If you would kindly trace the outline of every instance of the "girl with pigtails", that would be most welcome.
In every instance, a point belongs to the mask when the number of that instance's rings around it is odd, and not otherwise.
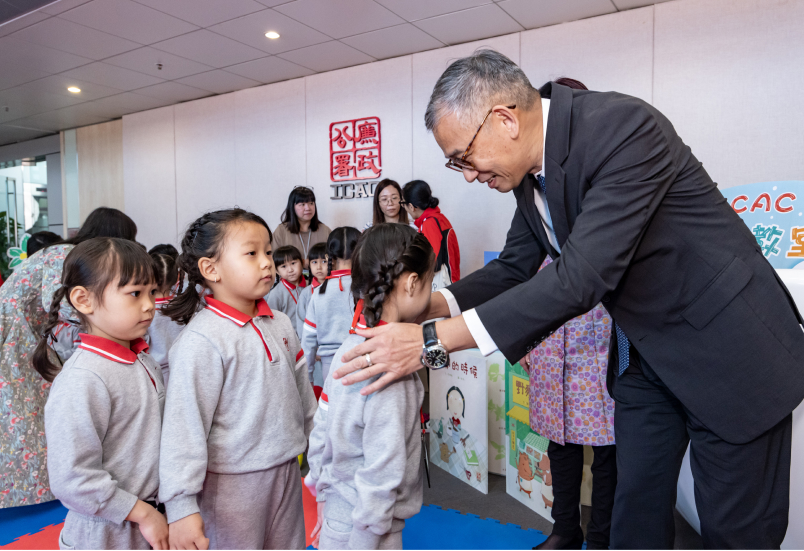
[[[148,346],[143,339],[153,318],[156,287],[152,262],[148,254],[136,242],[115,238],[94,238],[80,243],[66,256],[60,288],[56,291],[40,341],[33,355],[33,367],[49,382],[56,374],[45,409],[45,429],[49,451],[48,470],[52,492],[69,510],[59,540],[60,549],[168,549],[168,527],[165,518],[156,508],[162,415],[165,401],[165,393],[160,367],[148,354]],[[75,309],[85,332],[81,333],[78,348],[61,368],[53,364],[47,342],[59,319],[60,302],[63,298]]]
[[[313,382],[313,371],[317,355],[321,358],[323,380],[326,381],[335,352],[348,336],[349,324],[354,313],[354,299],[350,288],[352,281],[351,272],[353,251],[361,234],[355,227],[339,227],[332,231],[327,240],[328,275],[322,284],[314,290],[306,309],[302,337],[302,345],[307,361],[310,382]]]
[[[345,386],[331,378],[326,378],[308,448],[309,475],[304,483],[315,493],[318,504],[318,521],[313,533],[313,545],[320,549],[402,549],[402,531],[406,520],[419,512],[422,502],[421,453],[419,414],[425,392],[417,373],[398,379],[376,393],[365,396],[360,391],[376,380],[381,374],[350,386]],[[397,224],[379,224],[368,229],[362,236],[352,257],[352,293],[359,299],[350,327],[372,327],[395,322],[413,322],[428,308],[434,274],[435,255],[426,237],[408,226]],[[350,330],[349,335],[334,355],[331,369],[340,368],[342,355],[366,340]]]

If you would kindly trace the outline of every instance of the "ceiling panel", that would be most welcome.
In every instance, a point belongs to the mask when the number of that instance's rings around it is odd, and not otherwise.
[[[92,111],[88,104],[86,103],[37,115],[16,121],[14,123],[28,128],[52,131],[62,130],[95,124],[107,121],[106,117],[95,115]]]
[[[295,1],[277,6],[276,10],[286,15],[334,38],[340,38],[371,31],[404,23],[403,19],[371,0],[295,0]]]
[[[374,61],[373,58],[338,41],[329,42],[280,54],[280,57],[317,72],[327,71]]]
[[[3,112],[3,120],[14,120],[81,103],[86,100],[80,98],[70,97],[18,87],[0,92],[0,108]],[[7,107],[8,112],[4,111]]]
[[[14,33],[11,37],[96,60],[122,53],[140,47],[137,43],[56,17],[53,17]]]
[[[131,92],[124,93],[110,96],[91,102],[91,106],[95,114],[109,118],[116,118],[128,114],[152,109],[172,103],[170,100],[159,99]]]
[[[130,0],[95,0],[62,14],[58,17],[143,44],[150,44],[196,30],[197,26]],[[166,0],[167,3],[174,0]]]
[[[296,21],[274,10],[266,9],[265,10],[242,17],[211,27],[210,30],[271,54],[276,54],[313,45],[331,40],[330,37]],[[280,38],[271,40],[265,37],[265,33],[270,30],[280,33]]]
[[[490,37],[522,31],[523,27],[495,4],[489,4],[479,7],[418,21],[414,25],[446,44],[457,44]]]
[[[0,70],[5,67],[6,62],[30,68],[34,72],[43,72],[51,74],[58,73],[82,65],[90,63],[91,59],[56,50],[21,40],[12,35],[0,39]]]
[[[228,93],[237,90],[253,87],[261,84],[260,82],[235,74],[222,70],[215,70],[203,73],[179,79],[177,82],[218,94]]]
[[[665,2],[670,0],[612,0],[615,5],[617,9],[621,11],[641,7],[648,6]]]
[[[18,85],[48,76],[49,73],[31,68],[15,62],[14,57],[4,57],[0,59],[0,90],[14,87]]]
[[[39,92],[59,95],[84,101],[88,101],[115,94],[122,92],[122,90],[102,85],[92,83],[63,75],[53,75],[21,85],[20,89],[30,90],[34,92]],[[68,92],[67,88],[73,86],[78,87],[81,91],[77,93]]]
[[[256,0],[265,6],[268,7],[273,7],[278,5],[287,3],[292,0]]]
[[[611,0],[573,0],[569,2],[556,2],[552,0],[504,0],[497,4],[527,29],[535,28],[583,19],[599,15],[616,12],[617,10]]]
[[[9,125],[0,125],[0,145],[4,145],[33,139],[52,133],[48,131],[36,130],[31,129],[14,127]]]
[[[272,56],[228,67],[225,70],[266,84],[310,75],[314,72],[306,68],[281,58],[275,56]]]
[[[211,95],[210,92],[176,82],[170,82],[162,83],[137,90],[136,93],[159,99],[165,100],[174,103],[205,97]]]
[[[197,0],[134,0],[137,2],[202,27],[206,27],[254,12],[265,9],[264,5],[252,0],[205,0],[201,3]]]
[[[374,0],[378,3],[382,5],[409,22],[432,17],[483,5],[493,3],[493,0],[440,0],[436,1],[432,0]]]
[[[57,15],[68,10],[89,2],[91,0],[59,0],[41,8],[40,11],[44,12],[51,15]]]
[[[429,35],[411,24],[407,23],[402,25],[345,38],[341,41],[377,59],[384,59],[442,47],[444,44]]]
[[[106,63],[144,73],[161,79],[172,80],[211,70],[213,67],[149,47],[144,47],[121,55],[103,60]],[[161,64],[161,69],[157,66]]]
[[[164,79],[101,62],[95,62],[78,68],[67,71],[61,74],[66,77],[74,78],[97,84],[102,84],[126,91],[144,87],[162,82]]]
[[[34,11],[20,17],[8,21],[0,26],[0,37],[5,36],[48,18],[51,16],[40,11]]]
[[[265,52],[256,49],[205,29],[196,31],[162,42],[153,45],[154,48],[172,53],[179,56],[219,68],[256,59],[265,56]]]

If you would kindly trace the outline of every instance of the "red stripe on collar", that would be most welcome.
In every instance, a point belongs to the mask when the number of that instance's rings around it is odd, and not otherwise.
[[[283,278],[279,280],[282,282],[281,283],[289,290],[293,290],[296,289],[297,285],[293,284],[290,282]]]
[[[223,318],[228,319],[236,323],[241,327],[246,325],[253,318],[218,300],[214,299],[213,295],[209,295],[205,297],[206,304],[206,308]],[[267,316],[273,319],[273,313],[265,300],[261,298],[255,301],[257,308],[257,314],[255,317]]]
[[[157,306],[161,306],[166,304],[175,297],[173,296],[167,296],[169,297],[157,298],[155,300],[155,305]]]
[[[77,347],[97,354],[120,363],[133,364],[137,359],[137,355],[142,352],[147,352],[149,348],[148,344],[141,338],[131,341],[129,350],[113,341],[99,336],[81,333],[79,335],[81,342]]]
[[[337,278],[348,275],[351,275],[351,271],[350,269],[346,269],[344,270],[336,270],[331,272],[331,274],[325,279],[330,279]]]
[[[357,302],[354,316],[352,322],[352,326],[350,327],[349,334],[356,334],[356,329],[368,329],[367,324],[365,318],[363,314],[364,302],[362,298]],[[374,327],[385,325],[388,323],[380,319]]]
[[[312,289],[314,289],[321,285],[315,277],[314,276],[311,283]]]

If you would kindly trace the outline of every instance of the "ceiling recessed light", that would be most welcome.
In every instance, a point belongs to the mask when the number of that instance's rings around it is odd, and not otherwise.
[[[81,89],[77,87],[73,86],[69,87],[68,86],[67,90],[72,93],[80,93],[81,91]]]
[[[265,33],[265,36],[270,39],[278,39],[280,36],[280,34],[274,31],[270,31]]]

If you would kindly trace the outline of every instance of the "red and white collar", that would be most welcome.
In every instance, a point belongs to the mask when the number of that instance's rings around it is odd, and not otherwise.
[[[127,349],[121,345],[111,340],[99,336],[82,333],[79,333],[80,341],[78,348],[84,349],[117,362],[127,364],[133,364],[137,359],[137,355],[142,352],[148,352],[150,346],[141,338],[130,341],[130,349]]]
[[[363,314],[364,302],[362,298],[357,302],[354,316],[352,322],[352,326],[350,327],[349,334],[356,334],[355,329],[368,329],[367,324],[365,318]],[[376,327],[388,324],[388,323],[380,319],[375,326]]]
[[[321,285],[315,277],[313,277],[311,283],[312,289],[314,289]]]
[[[295,290],[297,287],[297,285],[293,284],[282,277],[280,280],[283,285],[289,290]]]
[[[155,300],[155,305],[160,307],[165,305],[173,299],[175,297],[172,295],[167,297],[157,298]]]
[[[206,308],[223,318],[228,319],[236,323],[242,327],[249,323],[253,318],[218,300],[214,299],[213,295],[207,295],[205,298],[206,304]],[[257,317],[267,316],[273,319],[273,313],[265,300],[262,298],[255,301],[257,308]]]
[[[336,270],[331,272],[331,274],[325,279],[330,279],[339,278],[347,275],[351,275],[351,271],[350,269],[346,269],[344,270]]]

